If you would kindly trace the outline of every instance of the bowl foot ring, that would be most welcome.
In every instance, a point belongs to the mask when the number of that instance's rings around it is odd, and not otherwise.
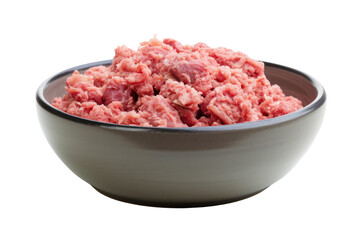
[[[155,207],[176,208],[182,208],[203,207],[212,206],[225,204],[234,202],[246,199],[258,194],[259,193],[265,190],[267,187],[256,192],[234,198],[229,199],[212,201],[192,202],[158,202],[141,200],[133,199],[116,195],[106,192],[93,186],[94,189],[96,190],[100,193],[110,198],[124,202],[138,205]]]

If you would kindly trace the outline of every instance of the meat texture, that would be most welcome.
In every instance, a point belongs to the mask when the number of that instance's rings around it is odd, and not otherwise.
[[[122,46],[115,49],[115,54],[111,66],[98,66],[88,69],[82,74],[76,71],[66,80],[67,95],[53,99],[53,106],[67,113],[80,117],[92,120],[125,125],[133,125],[151,127],[195,127],[214,126],[262,120],[279,116],[293,112],[302,108],[301,101],[291,96],[286,96],[278,85],[271,85],[264,73],[264,63],[254,60],[243,53],[224,48],[211,48],[202,42],[194,45],[184,45],[173,39],[165,39],[161,41],[155,39],[141,43],[137,51]]]

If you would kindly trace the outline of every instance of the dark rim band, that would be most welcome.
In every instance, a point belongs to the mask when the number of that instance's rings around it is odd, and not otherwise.
[[[188,127],[178,128],[156,127],[148,127],[124,125],[95,121],[75,116],[61,111],[48,103],[44,97],[43,93],[47,85],[61,77],[71,74],[75,70],[84,70],[95,66],[104,65],[110,65],[113,60],[104,60],[106,61],[101,61],[82,65],[67,69],[51,77],[42,83],[38,89],[36,95],[37,103],[44,109],[49,112],[58,116],[75,122],[97,126],[105,128],[108,128],[126,131],[141,131],[164,132],[169,132],[173,133],[178,132],[215,132],[239,130],[243,130],[262,127],[266,127],[297,119],[317,109],[325,103],[326,99],[326,94],[322,85],[309,75],[292,68],[268,62],[264,62],[265,66],[269,66],[283,69],[305,77],[316,89],[318,94],[314,101],[305,107],[292,113],[269,119],[243,123],[228,125],[205,127]]]

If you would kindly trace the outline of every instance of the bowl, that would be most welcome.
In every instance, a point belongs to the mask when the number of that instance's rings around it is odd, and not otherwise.
[[[271,119],[224,126],[184,128],[162,128],[118,125],[94,121],[70,115],[55,108],[51,105],[52,98],[65,95],[64,83],[67,77],[75,70],[82,72],[87,68],[99,65],[111,65],[111,60],[77,66],[59,73],[42,83],[36,94],[38,116],[44,135],[57,155],[70,170],[101,193],[112,198],[126,202],[149,206],[172,207],[193,207],[214,205],[232,202],[252,196],[264,190],[287,174],[296,164],[310,146],[320,127],[324,116],[326,96],[324,89],[321,84],[308,75],[292,68],[265,62],[265,73],[272,84],[278,84],[283,90],[285,94],[294,96],[303,102],[304,108],[295,112]]]

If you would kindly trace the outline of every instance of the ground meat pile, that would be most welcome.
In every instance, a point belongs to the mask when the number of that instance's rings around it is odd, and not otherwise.
[[[58,97],[53,100],[53,106],[69,114],[92,120],[125,125],[134,125],[152,127],[198,127],[240,123],[271,118],[287,114],[302,108],[302,101],[290,96],[285,96],[278,85],[271,85],[264,74],[264,63],[249,58],[246,54],[221,47],[217,48],[211,48],[202,42],[192,46],[184,45],[173,39],[165,39],[161,41],[152,38],[150,41],[141,43],[139,49],[135,51],[124,46],[118,47],[115,51],[115,56],[110,66],[98,66],[90,68],[81,74],[76,70],[66,81],[66,87],[67,94],[63,97]]]

